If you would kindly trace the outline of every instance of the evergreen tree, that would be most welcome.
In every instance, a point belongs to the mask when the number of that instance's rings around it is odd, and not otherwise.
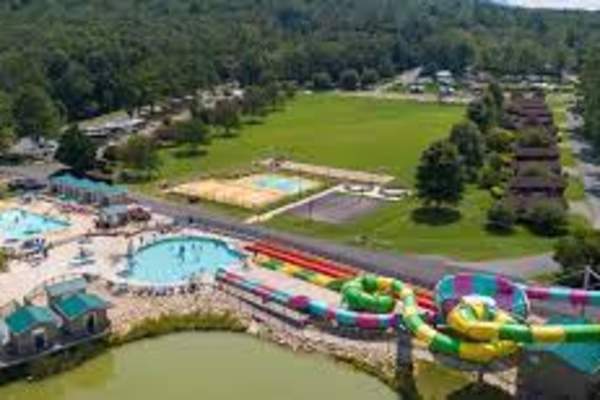
[[[485,155],[484,139],[476,124],[470,121],[466,121],[454,125],[451,131],[450,140],[457,148],[462,160],[466,177],[470,180],[476,179],[479,169],[483,166]]]
[[[29,85],[21,90],[14,101],[13,106],[13,116],[16,134],[21,137],[28,136],[32,136],[36,138],[56,136],[58,134],[59,122],[59,117],[58,112],[51,99],[43,89],[37,86]]]
[[[66,165],[79,172],[83,172],[94,168],[96,161],[96,147],[86,135],[84,135],[76,125],[72,125],[60,138],[59,147],[56,154],[56,159]]]

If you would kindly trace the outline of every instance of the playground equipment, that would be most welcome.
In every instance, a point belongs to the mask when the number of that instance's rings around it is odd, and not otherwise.
[[[412,287],[399,280],[375,276],[354,278],[341,290],[344,301],[351,309],[336,307],[303,295],[296,295],[265,286],[259,282],[221,269],[217,274],[217,280],[231,284],[256,295],[267,301],[272,301],[312,316],[332,321],[341,326],[363,329],[386,329],[395,328],[406,329],[418,340],[428,346],[430,350],[471,362],[486,363],[511,355],[524,343],[582,342],[600,341],[600,324],[560,325],[530,325],[525,322],[529,312],[529,300],[568,302],[573,306],[600,305],[600,292],[590,292],[560,288],[532,287],[514,283],[498,276],[481,274],[460,274],[446,277],[439,282],[436,288],[436,302],[439,312],[436,317],[439,330],[430,324],[426,314],[419,309],[415,292]],[[393,298],[397,299],[397,312],[390,312],[394,309]]]

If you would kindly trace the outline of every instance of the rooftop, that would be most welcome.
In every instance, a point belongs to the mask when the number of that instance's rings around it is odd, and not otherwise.
[[[18,335],[28,331],[42,324],[53,324],[58,327],[60,325],[60,321],[58,318],[49,308],[36,306],[25,306],[18,309],[8,316],[5,321],[11,333]]]
[[[71,321],[76,319],[92,311],[104,310],[110,307],[109,303],[103,299],[93,294],[85,293],[77,293],[61,299],[54,303],[54,307],[62,316]]]
[[[53,298],[71,294],[85,291],[87,284],[86,280],[83,278],[77,278],[65,281],[50,285],[47,285],[45,289],[48,296]]]
[[[113,196],[120,195],[127,193],[125,189],[117,186],[113,186],[106,183],[83,178],[78,178],[70,174],[66,174],[50,178],[50,183],[54,184],[72,187],[81,190]]]

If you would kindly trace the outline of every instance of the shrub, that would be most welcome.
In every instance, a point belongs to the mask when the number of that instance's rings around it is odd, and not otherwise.
[[[340,81],[339,83],[341,88],[345,90],[353,91],[357,89],[360,83],[360,77],[358,73],[355,69],[347,69],[342,72],[340,76]]]
[[[568,223],[566,211],[561,205],[556,202],[548,201],[544,201],[533,206],[531,210],[527,213],[526,218],[528,224],[532,231],[540,235],[549,236],[555,236],[565,233]]]
[[[486,148],[490,151],[501,153],[508,153],[512,150],[512,146],[514,142],[515,138],[514,134],[512,132],[496,128],[492,130],[485,136]]]
[[[488,227],[494,230],[505,232],[513,231],[512,230],[517,219],[515,210],[509,205],[503,202],[497,202],[490,208],[487,215],[488,221]]]
[[[330,90],[333,86],[333,82],[331,76],[326,72],[320,72],[314,74],[312,78],[312,85],[314,90]]]
[[[505,190],[500,186],[493,186],[490,190],[491,195],[495,198],[498,199],[504,196],[505,192]]]

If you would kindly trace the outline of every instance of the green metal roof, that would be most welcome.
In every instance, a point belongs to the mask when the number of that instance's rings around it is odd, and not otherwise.
[[[85,291],[87,284],[86,280],[83,278],[76,278],[73,279],[46,286],[46,292],[49,297],[57,297],[71,294],[83,291]]]
[[[106,309],[110,307],[109,303],[101,298],[93,294],[83,293],[77,293],[61,299],[54,303],[53,305],[58,312],[67,319],[71,321],[76,319],[92,311]]]
[[[60,324],[60,320],[49,308],[36,306],[26,306],[17,309],[7,317],[5,321],[10,331],[14,334],[20,334],[35,328],[36,327],[41,324],[53,324],[58,327]]]
[[[594,374],[600,371],[600,343],[557,343],[553,344],[535,344],[527,346],[527,349],[542,351],[546,351],[552,353],[574,368],[586,374]],[[555,316],[548,319],[548,324],[560,324],[564,325],[581,324],[586,324],[591,322],[582,317]]]
[[[103,182],[99,182],[84,178],[78,178],[69,174],[65,174],[50,179],[50,183],[71,187],[89,192],[98,193],[108,196],[113,196],[125,194],[127,192],[124,188],[117,186],[113,186]]]

